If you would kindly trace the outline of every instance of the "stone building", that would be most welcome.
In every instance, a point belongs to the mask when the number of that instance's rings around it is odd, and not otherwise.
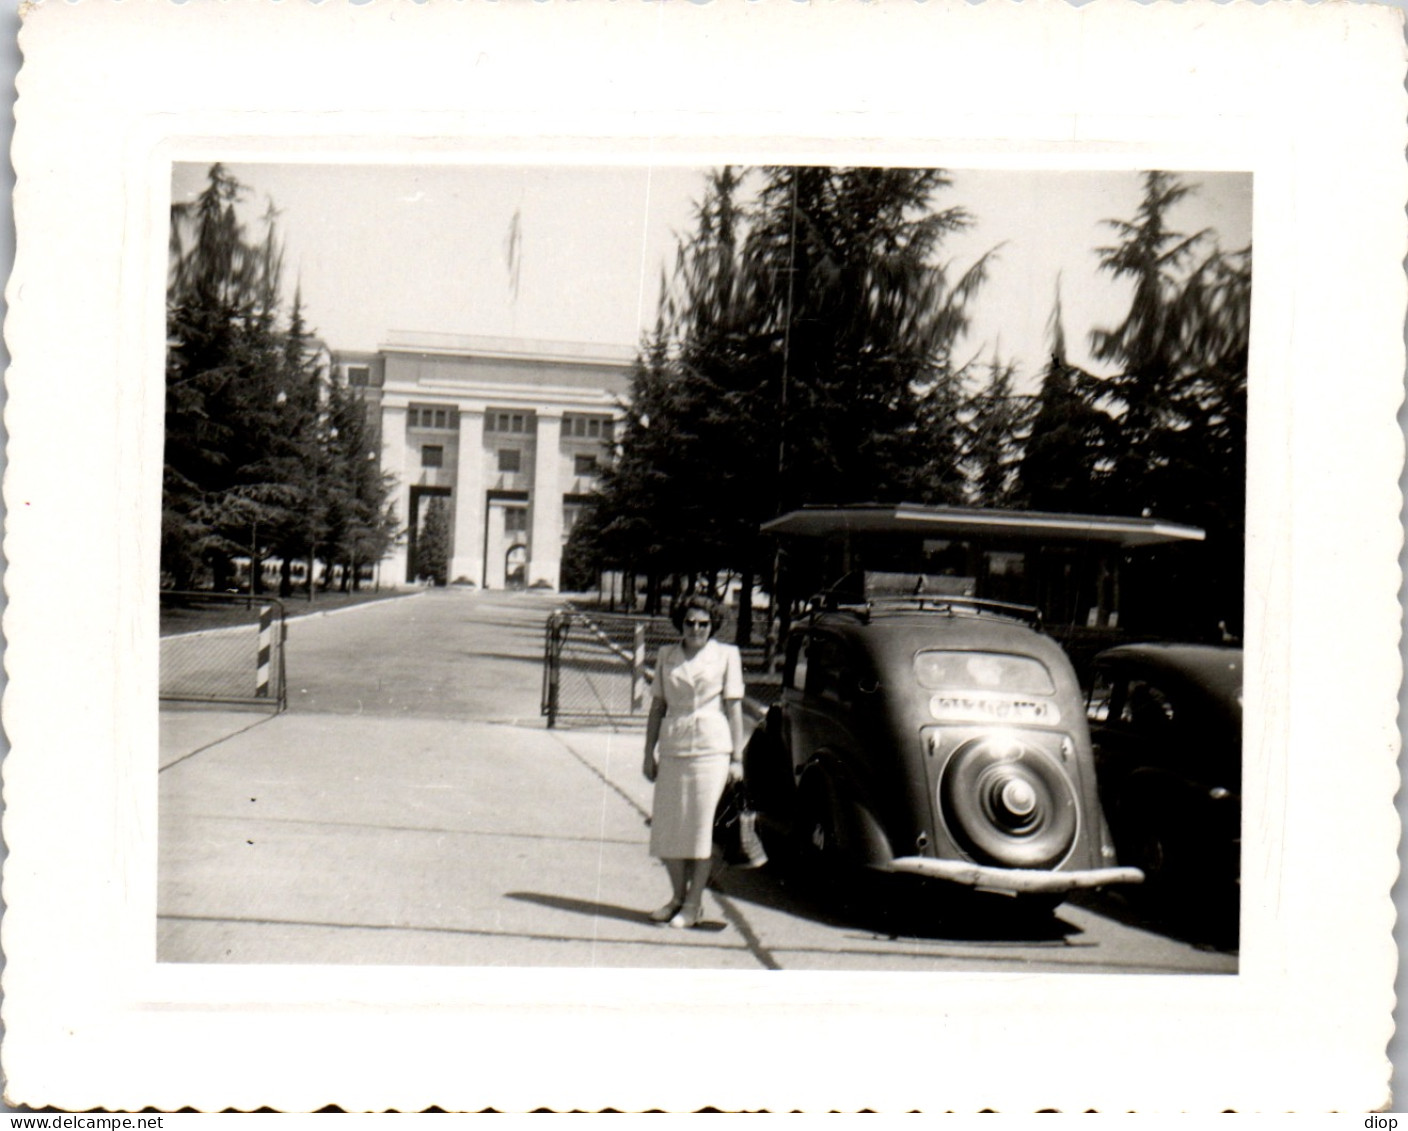
[[[383,567],[383,580],[398,584],[417,580],[416,545],[430,498],[445,497],[452,519],[452,550],[448,577],[495,589],[513,584],[558,586],[563,546],[580,510],[594,488],[621,418],[636,352],[625,347],[398,332],[375,352],[343,352],[333,355],[334,377],[360,394],[380,428],[383,470],[396,478],[395,510],[408,532]]]

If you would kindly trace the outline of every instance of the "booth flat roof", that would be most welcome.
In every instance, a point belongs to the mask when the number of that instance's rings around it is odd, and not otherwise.
[[[1106,516],[911,504],[859,504],[840,506],[805,506],[762,524],[761,531],[781,536],[822,537],[838,534],[912,534],[934,536],[986,535],[1023,539],[1043,539],[1100,542],[1126,547],[1138,547],[1178,541],[1202,541],[1206,535],[1203,529],[1153,518]]]

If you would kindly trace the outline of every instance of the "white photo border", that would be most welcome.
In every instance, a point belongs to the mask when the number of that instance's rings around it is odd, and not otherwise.
[[[1403,42],[1386,9],[1256,5],[872,4],[426,4],[127,3],[36,6],[26,14],[15,142],[17,247],[9,317],[5,728],[5,1071],[10,1102],[67,1107],[575,1109],[1366,1110],[1386,1104],[1395,961],[1389,891],[1397,871],[1400,497],[1405,225]],[[270,159],[327,162],[876,162],[950,167],[1244,169],[1254,173],[1254,279],[1248,498],[1246,906],[1238,976],[924,975],[158,966],[155,962],[156,558],[163,400],[165,241],[172,161]],[[238,69],[255,55],[265,60],[255,81]]]

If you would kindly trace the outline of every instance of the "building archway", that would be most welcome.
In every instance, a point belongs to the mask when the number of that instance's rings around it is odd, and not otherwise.
[[[515,543],[506,550],[504,564],[505,586],[509,588],[523,588],[526,584],[526,580],[528,560],[528,547],[522,543]]]

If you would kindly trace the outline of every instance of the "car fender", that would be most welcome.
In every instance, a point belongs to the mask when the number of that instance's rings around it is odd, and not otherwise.
[[[798,781],[799,797],[813,790],[817,791],[830,816],[842,854],[851,865],[886,868],[895,857],[888,839],[871,805],[867,803],[863,787],[848,770],[844,762],[830,751],[822,750],[804,767]]]
[[[745,745],[744,758],[745,778],[754,807],[763,811],[789,811],[795,800],[795,778],[790,755],[786,746],[786,730],[779,707],[772,705]]]
[[[1240,837],[1241,797],[1225,789],[1217,793],[1204,784],[1162,769],[1143,769],[1130,776],[1121,800],[1135,820],[1145,816],[1152,806],[1157,806],[1159,814],[1176,829],[1185,828],[1200,830],[1189,844],[1200,850],[1207,850],[1220,840],[1237,841]]]

